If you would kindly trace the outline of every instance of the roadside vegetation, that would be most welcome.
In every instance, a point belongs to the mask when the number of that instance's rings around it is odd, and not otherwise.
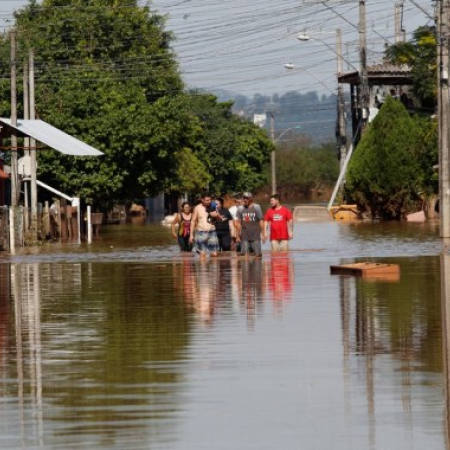
[[[281,195],[284,201],[297,201],[301,200],[326,201],[329,197],[339,173],[339,162],[336,153],[336,145],[332,143],[317,145],[312,145],[308,143],[298,140],[292,142],[288,145],[279,145],[277,149],[277,189]]]
[[[437,190],[437,174],[432,170],[437,158],[436,122],[428,117],[411,116],[400,101],[388,97],[380,111],[373,121],[361,140],[349,164],[346,179],[346,189],[349,202],[356,202],[360,210],[370,212],[372,216],[387,219],[402,219],[406,213],[420,209],[424,202]]]
[[[408,213],[423,209],[430,211],[434,206],[438,192],[438,174],[433,168],[438,162],[437,120],[432,116],[435,110],[436,96],[436,42],[433,28],[420,27],[410,42],[394,44],[386,49],[386,56],[393,64],[407,64],[411,66],[413,78],[412,95],[414,104],[407,110],[401,101],[388,96],[378,114],[363,135],[351,159],[346,176],[345,194],[347,203],[356,203],[361,211],[367,211],[374,217],[389,219],[401,219]]]
[[[53,151],[38,151],[38,179],[53,187],[83,199],[97,210],[106,211],[116,204],[126,203],[163,192],[198,193],[206,187],[216,193],[250,190],[270,193],[270,154],[274,147],[266,131],[232,112],[233,102],[219,102],[215,96],[201,91],[190,91],[185,88],[171,45],[173,37],[165,28],[165,18],[144,7],[139,7],[136,0],[100,0],[93,2],[74,0],[33,0],[15,15],[18,44],[19,100],[23,89],[21,64],[28,59],[29,48],[35,50],[36,110],[38,117],[104,152],[103,158],[77,158],[65,156]],[[436,92],[436,45],[433,28],[420,27],[410,42],[396,44],[386,49],[386,57],[393,63],[409,64],[413,70],[413,86],[414,110],[407,111],[398,100],[388,99],[361,140],[350,164],[345,193],[348,202],[357,202],[360,208],[380,217],[398,219],[437,195],[437,175],[432,169],[437,162],[437,137],[436,122],[430,118],[434,111]],[[331,190],[338,176],[339,166],[334,144],[313,144],[301,140],[277,145],[277,186],[284,199],[305,198]],[[0,68],[0,115],[8,117],[10,112],[9,34],[0,37],[0,58],[5,62]],[[24,115],[19,102],[19,118]]]
[[[34,48],[36,67],[36,116],[104,152],[105,156],[97,158],[77,158],[65,156],[53,151],[38,151],[38,178],[53,187],[82,198],[99,210],[105,210],[116,204],[165,192],[200,192],[206,185],[220,192],[257,189],[267,181],[266,167],[272,147],[266,132],[248,121],[231,114],[232,103],[220,103],[214,96],[201,92],[192,92],[185,89],[170,43],[173,37],[164,27],[164,18],[145,7],[138,7],[135,0],[99,0],[95,2],[45,0],[39,3],[34,1],[16,13],[16,22],[19,62],[27,60],[29,48]],[[5,63],[0,67],[0,115],[10,116],[10,95],[9,64]],[[4,35],[0,43],[0,56],[5,62],[9,61],[9,35]],[[23,117],[23,111],[19,110],[18,117]],[[19,91],[23,82],[19,78]]]

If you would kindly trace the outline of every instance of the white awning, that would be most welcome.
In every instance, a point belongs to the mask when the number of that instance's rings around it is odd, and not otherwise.
[[[34,139],[66,155],[81,156],[99,156],[104,154],[102,152],[64,132],[41,120],[29,120],[17,119],[17,126],[13,127],[9,118],[0,118],[0,124],[3,123],[15,129],[21,133]]]

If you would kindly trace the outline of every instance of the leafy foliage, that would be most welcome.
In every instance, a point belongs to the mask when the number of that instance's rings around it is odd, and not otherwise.
[[[386,218],[401,219],[405,213],[415,209],[415,203],[427,192],[431,192],[437,188],[435,181],[430,176],[436,155],[436,147],[435,134],[427,119],[411,118],[402,103],[389,97],[367,131],[363,136],[349,165],[346,182],[347,195],[357,202],[361,209],[371,211],[372,215]]]
[[[280,148],[277,154],[277,182],[279,186],[279,191],[283,193],[283,198],[295,197],[299,194],[308,195],[313,191],[317,191],[331,186],[338,177],[339,171],[339,163],[336,157],[334,144],[328,144],[320,147],[296,146],[293,148]]]
[[[413,81],[413,93],[420,102],[423,107],[427,107],[433,109],[436,101],[437,80],[436,76],[437,72],[436,55],[436,51],[437,45],[434,27],[422,26],[415,31],[412,39],[408,42],[400,42],[387,47],[385,54],[389,61],[395,64],[406,64],[411,66]]]
[[[156,194],[162,191],[198,192],[211,183],[220,191],[257,187],[264,182],[263,167],[267,160],[272,145],[264,131],[232,115],[230,103],[219,104],[214,96],[198,93],[185,93],[176,62],[169,46],[172,36],[164,30],[164,19],[147,8],[138,7],[136,0],[45,0],[39,5],[35,0],[16,14],[20,60],[28,57],[28,48],[35,48],[36,74],[36,102],[37,116],[57,127],[104,152],[104,156],[97,158],[73,158],[50,152],[40,152],[38,161],[39,179],[55,187],[80,197],[100,209],[105,209],[113,204]],[[10,97],[9,85],[2,80],[0,87],[3,99]],[[5,35],[0,46],[1,54],[8,55],[9,42]],[[0,106],[4,115],[9,113],[9,101],[3,101]],[[4,66],[1,70],[4,80],[9,74]]]
[[[259,187],[267,181],[267,174],[263,171],[273,146],[266,132],[248,121],[232,114],[232,102],[217,103],[215,96],[198,92],[191,92],[189,96],[185,97],[190,112],[199,118],[204,131],[203,148],[199,153],[199,157],[207,167],[211,178],[209,189],[215,193],[233,192],[247,190],[252,190]]]

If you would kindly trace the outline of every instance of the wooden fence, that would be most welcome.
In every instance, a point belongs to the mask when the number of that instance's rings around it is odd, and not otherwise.
[[[37,245],[46,240],[63,240],[65,241],[78,240],[79,234],[79,228],[82,223],[79,219],[78,214],[78,208],[65,204],[65,202],[55,202],[50,207],[47,201],[44,206],[39,205],[37,213],[37,222],[35,228],[31,222],[31,211],[21,206],[13,208],[5,207],[0,207],[0,250],[10,250],[10,233],[15,232],[15,247]],[[102,220],[102,216],[97,214],[93,220],[93,225],[99,227]],[[11,222],[11,210],[13,212]]]

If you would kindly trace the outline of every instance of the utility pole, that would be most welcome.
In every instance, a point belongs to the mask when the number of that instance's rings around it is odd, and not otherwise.
[[[339,84],[338,89],[338,139],[339,155],[340,171],[344,170],[343,169],[344,162],[346,158],[346,154],[347,150],[346,145],[347,141],[346,136],[346,130],[345,107],[345,103],[344,101],[342,88]],[[341,188],[343,185],[345,180],[343,178]]]
[[[402,26],[403,8],[403,4],[397,3],[395,5],[395,42],[397,43],[404,42],[405,40],[405,34]]]
[[[438,79],[438,117],[439,147],[439,186],[440,202],[439,206],[440,216],[440,238],[450,238],[450,183],[449,148],[449,119],[450,115],[449,84],[449,10],[450,0],[437,0],[437,44],[438,66],[439,70]]]
[[[360,66],[360,108],[361,110],[359,119],[365,121],[368,117],[368,111],[370,100],[367,69],[366,32],[366,23],[365,0],[359,0],[359,23],[358,27],[359,37]]]
[[[343,66],[342,45],[342,36],[341,29],[339,28],[337,29],[336,30],[336,43],[337,63],[337,75],[339,76],[343,74]]]
[[[37,226],[38,222],[37,217],[37,165],[36,140],[33,138],[30,139],[30,176],[31,180],[30,184],[31,196],[31,229],[33,234],[33,238],[37,238]],[[34,55],[34,50],[30,48],[29,55],[29,116],[31,120],[35,120],[35,88]]]
[[[274,111],[272,110],[270,114],[270,129],[271,139],[274,146],[274,148],[271,153],[271,176],[272,194],[273,194],[277,193],[276,170],[276,163],[275,140],[275,136],[274,115]]]
[[[10,34],[10,42],[11,50],[10,48],[11,78],[11,124],[14,128],[17,124],[17,64],[16,57],[17,51],[16,36],[16,32],[14,29]],[[11,127],[11,203],[11,207],[15,208],[18,204],[19,193],[20,191],[18,185],[18,174],[17,135],[15,129]]]
[[[26,60],[23,67],[23,116],[24,120],[29,119],[29,92],[28,65],[28,61]],[[25,228],[28,232],[30,224],[29,205],[28,187],[28,183],[24,181],[23,185],[24,195],[24,220]],[[26,135],[23,140],[24,144],[24,160],[28,159],[28,166],[30,159],[30,151],[29,147],[30,143],[30,138]],[[25,167],[23,167],[22,176],[26,177],[29,175],[25,171]]]
[[[338,122],[337,127],[339,158],[340,166],[340,170],[344,169],[343,168],[344,162],[346,158],[346,142],[347,144],[346,135],[346,129],[345,106],[344,98],[341,83],[338,83]],[[337,41],[336,45],[337,49],[337,78],[343,73],[342,44],[342,39],[341,30],[337,28],[336,33],[336,37]],[[341,188],[343,187],[345,181],[343,178]]]

